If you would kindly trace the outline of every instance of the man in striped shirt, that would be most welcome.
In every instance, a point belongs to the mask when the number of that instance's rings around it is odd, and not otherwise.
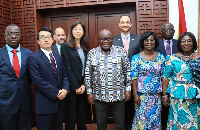
[[[96,112],[97,122],[97,130],[107,130],[107,122],[109,109],[111,108],[113,115],[115,123],[115,129],[125,129],[124,117],[125,115],[125,101],[130,100],[131,94],[131,83],[130,68],[130,64],[125,51],[124,48],[112,45],[112,34],[109,30],[105,29],[100,31],[99,40],[100,46],[91,50],[88,54],[88,59],[86,64],[85,75],[85,83],[88,96],[88,100],[92,105],[94,102]]]

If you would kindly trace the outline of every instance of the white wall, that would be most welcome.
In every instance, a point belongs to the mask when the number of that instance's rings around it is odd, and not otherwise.
[[[184,11],[185,13],[186,21],[187,31],[192,32],[195,36],[198,42],[198,15],[199,11],[198,9],[199,5],[197,4],[199,4],[199,0],[183,0]],[[178,1],[180,0],[169,0],[169,22],[173,24],[175,29],[175,32],[174,39],[177,39],[178,35],[178,26],[179,18]]]

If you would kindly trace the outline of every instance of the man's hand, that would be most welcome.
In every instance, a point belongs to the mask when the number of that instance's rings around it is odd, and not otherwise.
[[[63,89],[61,90],[59,90],[59,95],[58,93],[57,97],[59,100],[63,100],[66,96],[68,92],[67,90]]]
[[[139,95],[137,94],[134,95],[134,100],[135,104],[140,105],[141,105],[141,101]]]
[[[94,104],[94,98],[93,94],[88,94],[87,97],[88,101],[90,104]]]
[[[131,97],[131,92],[129,91],[125,91],[125,101],[129,101]]]

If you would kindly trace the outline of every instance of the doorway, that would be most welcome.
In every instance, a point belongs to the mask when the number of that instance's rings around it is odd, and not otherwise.
[[[132,24],[131,33],[137,34],[136,33],[137,28],[136,23],[136,3],[132,2],[134,3],[124,3],[112,4],[104,5],[106,4],[99,5],[75,7],[54,9],[41,10],[37,10],[37,23],[38,31],[41,27],[45,26],[48,27],[53,31],[58,27],[62,27],[65,31],[67,36],[70,29],[71,24],[76,21],[81,21],[86,27],[90,40],[90,49],[91,49],[98,46],[99,44],[98,42],[100,30],[104,29],[108,29],[112,32],[113,36],[114,37],[120,34],[119,26],[119,20],[122,15],[129,15],[131,18],[131,22]],[[88,124],[97,122],[96,121],[94,107],[95,106],[91,105],[86,101],[86,120]],[[111,112],[110,112],[109,116],[108,123],[112,124],[113,122],[113,118]]]

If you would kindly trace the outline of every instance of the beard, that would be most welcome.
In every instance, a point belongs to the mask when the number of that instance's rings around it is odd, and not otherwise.
[[[126,27],[125,29],[123,28],[120,30],[124,33],[129,33],[130,32],[130,28],[127,29]]]

